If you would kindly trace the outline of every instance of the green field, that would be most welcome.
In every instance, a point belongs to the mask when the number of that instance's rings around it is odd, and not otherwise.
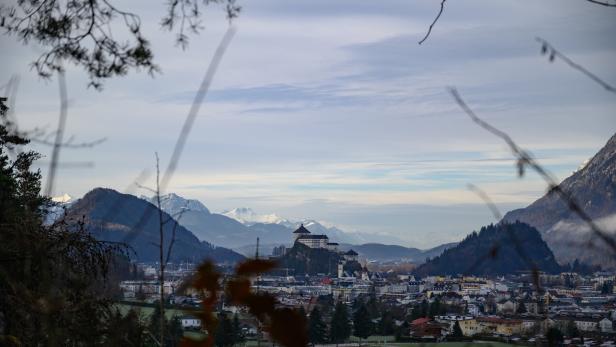
[[[418,347],[422,346],[429,347],[470,347],[474,346],[487,347],[510,347],[511,345],[499,342],[484,341],[466,342],[452,342],[430,343],[399,343],[391,342],[383,343],[382,336],[380,342],[377,342],[376,337],[372,336],[361,343],[361,347],[382,347],[386,346],[395,347]],[[245,347],[256,347],[258,341],[250,340],[245,343]],[[267,347],[272,346],[271,342],[261,342],[260,346]],[[388,341],[393,341],[393,336],[388,336]],[[354,339],[350,343],[358,343]],[[337,345],[331,344],[332,347]]]
[[[513,345],[511,345],[499,342],[486,342],[479,341],[475,342],[453,342],[431,343],[385,343],[387,344],[372,342],[364,342],[360,345],[363,347],[382,347],[386,346],[395,347],[418,347],[422,346],[429,347],[470,347],[474,346],[487,347],[509,347]],[[248,340],[243,346],[250,347],[255,347],[258,345],[256,341],[252,340]],[[272,346],[271,342],[261,342],[261,347],[267,347]],[[336,346],[334,344],[330,345],[331,347]]]
[[[398,347],[416,347],[420,346],[431,347],[468,347],[473,346],[490,347],[509,347],[513,345],[500,342],[484,341],[475,341],[473,342],[452,342],[430,343],[387,343],[386,346]],[[378,343],[370,342],[366,344],[362,344],[362,346],[384,346],[386,345],[382,343]]]

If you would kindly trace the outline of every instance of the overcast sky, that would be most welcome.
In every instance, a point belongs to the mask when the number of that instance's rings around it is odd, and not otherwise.
[[[580,0],[526,1],[449,1],[430,38],[421,46],[417,44],[438,11],[440,1],[293,1],[237,0],[244,10],[235,22],[238,31],[226,53],[195,124],[168,191],[200,200],[216,213],[237,207],[250,207],[259,213],[275,213],[290,218],[312,218],[334,224],[347,231],[362,233],[367,239],[420,247],[454,241],[494,220],[486,206],[465,186],[470,182],[484,189],[503,211],[525,206],[544,194],[545,184],[533,174],[518,179],[514,161],[504,144],[472,123],[455,104],[445,87],[455,86],[480,116],[509,134],[562,180],[600,148],[616,130],[616,96],[558,60],[550,64],[534,37],[543,37],[564,53],[614,85],[616,81],[616,10]],[[83,71],[69,67],[67,77],[70,104],[67,131],[79,141],[106,137],[108,141],[92,149],[64,149],[55,194],[67,193],[77,198],[98,185],[125,191],[144,168],[153,169],[155,150],[165,166],[203,74],[228,25],[221,7],[208,7],[204,30],[184,52],[174,45],[174,34],[159,29],[165,1],[114,2],[141,15],[144,33],[152,42],[156,60],[163,72],[153,78],[142,72],[108,81],[101,92],[86,88],[87,80]],[[42,49],[16,43],[13,37],[0,36],[1,85],[14,75],[21,78],[14,110],[22,128],[56,127],[59,105],[57,80],[41,81],[28,66]],[[49,148],[35,147],[47,156],[39,163],[45,175]],[[92,168],[70,167],[76,163],[92,163]]]

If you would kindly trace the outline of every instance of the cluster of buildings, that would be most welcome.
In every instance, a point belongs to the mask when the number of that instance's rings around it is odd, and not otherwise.
[[[409,273],[369,271],[363,265],[360,273],[338,272],[337,277],[327,274],[292,276],[262,275],[254,279],[253,290],[275,294],[281,306],[296,307],[302,306],[308,313],[324,296],[350,305],[357,298],[371,296],[388,305],[400,308],[406,313],[395,320],[397,326],[408,326],[408,336],[420,340],[437,340],[453,334],[457,324],[465,337],[489,336],[508,340],[525,339],[529,342],[544,335],[551,328],[557,328],[565,337],[578,338],[584,336],[587,342],[591,339],[604,342],[614,340],[616,336],[616,298],[614,284],[616,280],[614,273],[601,272],[590,275],[563,273],[556,275],[540,274],[538,288],[534,283],[533,275],[524,273],[501,277],[488,278],[468,276],[433,276],[418,278]],[[340,255],[341,262],[359,262],[358,254],[352,251],[340,252],[337,244],[332,242],[324,235],[313,235],[302,225],[294,233],[295,241],[313,249],[327,249]],[[123,281],[121,287],[127,300],[156,300],[160,293],[160,286],[146,265],[144,272],[150,275],[148,280]],[[182,281],[193,270],[181,266],[170,273],[164,287],[165,293],[177,304],[198,306],[201,300],[197,295],[179,296],[175,294]],[[185,317],[186,327],[194,327],[200,324],[191,317]],[[222,310],[242,313],[243,308],[222,306]],[[420,315],[416,311],[419,307],[427,308]],[[440,307],[437,313],[433,307]]]

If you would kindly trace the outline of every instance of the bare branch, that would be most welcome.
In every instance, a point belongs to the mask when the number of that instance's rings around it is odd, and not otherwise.
[[[548,172],[534,159],[530,153],[520,148],[508,135],[481,119],[468,107],[455,88],[450,88],[449,90],[456,102],[475,123],[505,141],[516,158],[520,177],[524,175],[525,169],[528,166],[541,176],[548,185],[550,193],[557,193],[562,200],[566,203],[569,209],[588,225],[592,232],[602,240],[612,249],[614,258],[616,255],[616,241],[598,226],[594,221],[581,207],[569,193],[561,189],[555,178]]]
[[[60,97],[61,104],[60,105],[60,112],[58,126],[51,158],[46,187],[45,195],[50,197],[53,193],[53,188],[57,166],[59,160],[60,148],[60,144],[62,143],[64,131],[66,124],[68,103],[67,99],[66,82],[64,71],[60,70],[57,75],[58,77]]]
[[[535,286],[540,291],[540,283],[537,275],[539,270],[538,266],[535,263],[526,253],[522,247],[520,242],[511,228],[507,223],[507,225],[503,225],[513,245],[516,252],[527,265],[532,272]],[[497,222],[501,221],[503,217],[498,208],[486,193],[478,187],[472,184],[468,184],[467,187],[481,198],[491,211]],[[492,252],[497,252],[498,246],[496,242],[493,247],[494,251]]]
[[[591,3],[592,3],[608,7],[616,7],[616,3],[611,3],[608,1],[602,2],[604,1],[592,0],[585,0],[587,1]]]
[[[470,184],[467,184],[468,189],[472,191],[478,195],[481,198],[492,213],[494,217],[497,222],[501,220],[502,220],[503,216],[498,208],[486,193],[478,187],[473,184],[469,183]]]
[[[105,142],[108,138],[101,138],[93,141],[87,142],[73,143],[71,139],[62,143],[54,143],[43,139],[31,138],[32,142],[44,145],[57,147],[74,149],[83,148],[91,148]]]
[[[173,245],[175,241],[176,231],[180,221],[183,215],[187,210],[187,207],[189,202],[187,201],[185,205],[182,209],[178,214],[177,218],[173,219],[175,223],[172,230],[172,235],[170,243],[167,252],[165,263],[165,266],[169,261]]]
[[[189,41],[189,34],[198,34],[204,27],[201,19],[203,15],[202,5],[217,4],[224,5],[226,16],[230,23],[234,18],[238,17],[241,11],[241,6],[237,5],[235,0],[209,0],[205,1],[199,0],[173,0],[168,2],[167,9],[167,14],[162,19],[160,24],[162,28],[171,31],[176,30],[176,45],[183,49],[187,48]]]
[[[157,192],[155,189],[142,185],[139,183],[135,182],[134,185],[139,188],[145,190],[146,190],[154,194],[158,193]]]
[[[434,26],[439,19],[444,9],[444,5],[446,0],[442,0],[440,4],[440,9],[437,15],[433,21],[430,25],[426,34],[423,38],[423,39],[418,42],[419,46],[420,45],[428,38],[431,33]]]
[[[603,80],[588,70],[584,67],[576,63],[566,56],[559,51],[547,41],[537,36],[536,39],[542,45],[541,52],[543,55],[548,54],[550,63],[557,57],[574,69],[579,71],[591,79],[595,82],[600,85],[606,90],[613,93],[616,93],[616,88]]]
[[[112,5],[106,0],[93,0],[71,1],[44,0],[40,1],[18,1],[12,5],[0,5],[0,27],[7,34],[16,36],[17,40],[25,44],[35,40],[43,49],[43,53],[31,64],[42,78],[47,78],[63,70],[62,62],[69,61],[82,68],[88,73],[90,86],[100,90],[104,80],[111,77],[127,75],[129,69],[144,70],[152,74],[159,70],[153,61],[153,55],[148,40],[143,37],[139,17],[135,14],[120,10]],[[124,31],[128,34],[129,40],[124,41],[114,40],[110,29],[112,22],[119,17],[124,21]]]
[[[235,27],[230,26],[224,36],[217,48],[204,77],[187,116],[177,140],[170,160],[161,181],[161,191],[164,191],[174,173],[186,142],[189,136],[192,127],[201,106],[224,54],[236,31]]]

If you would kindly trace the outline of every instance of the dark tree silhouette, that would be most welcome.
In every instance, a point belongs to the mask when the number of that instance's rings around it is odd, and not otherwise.
[[[351,326],[350,322],[347,308],[345,304],[340,301],[338,301],[335,306],[334,313],[332,317],[330,331],[330,341],[337,344],[346,341],[350,337],[351,333]]]
[[[461,329],[460,325],[458,321],[456,321],[454,325],[452,333],[452,337],[456,338],[460,338],[464,337],[464,335]]]
[[[43,47],[44,51],[32,64],[41,77],[48,78],[55,73],[63,70],[63,62],[70,62],[84,69],[90,78],[89,85],[100,89],[105,79],[125,75],[131,70],[144,70],[153,75],[160,69],[154,62],[154,57],[149,41],[143,33],[140,19],[137,14],[120,9],[109,0],[75,0],[66,2],[54,0],[33,0],[31,1],[18,1],[14,4],[0,5],[0,26],[7,34],[12,35],[25,44],[32,41]],[[230,20],[238,16],[241,8],[234,0],[176,0],[168,2],[167,12],[161,22],[162,28],[172,31],[178,30],[176,43],[185,49],[188,42],[186,31],[197,34],[202,28],[203,7],[211,3],[224,4],[227,16]],[[129,36],[128,40],[122,41],[115,37]],[[124,26],[112,25],[118,22]]]
[[[372,323],[369,316],[369,313],[366,306],[362,303],[359,307],[354,313],[353,320],[353,335],[361,339],[365,339],[370,336],[371,336],[372,332]]]
[[[325,343],[328,341],[327,336],[327,328],[320,311],[316,305],[312,311],[309,318],[308,332],[309,336],[309,340],[312,345]]]
[[[14,132],[15,127],[7,118],[6,98],[0,98],[0,246],[0,314],[2,321],[0,328],[0,338],[4,343],[7,339],[21,345],[35,345],[44,340],[50,345],[65,345],[77,340],[85,344],[94,344],[114,333],[108,326],[115,318],[111,297],[106,291],[112,286],[107,276],[112,268],[115,257],[126,250],[122,245],[95,240],[84,228],[84,221],[80,219],[61,219],[50,225],[43,224],[43,217],[52,203],[41,195],[41,172],[31,170],[32,163],[40,157],[37,152],[20,150],[30,141]],[[14,154],[13,159],[9,155],[9,151]]]
[[[222,313],[218,317],[219,323],[218,321],[218,326],[215,335],[215,345],[218,347],[226,347],[234,345],[234,335],[233,326],[231,321],[226,314]]]

